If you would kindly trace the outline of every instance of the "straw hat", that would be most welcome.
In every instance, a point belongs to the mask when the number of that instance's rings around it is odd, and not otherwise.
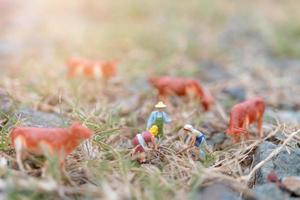
[[[161,101],[159,101],[155,106],[155,108],[166,108],[167,106]]]

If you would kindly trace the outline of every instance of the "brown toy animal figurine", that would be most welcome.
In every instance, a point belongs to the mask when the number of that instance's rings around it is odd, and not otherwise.
[[[232,137],[232,142],[236,143],[240,141],[241,134],[244,134],[245,138],[249,140],[249,134],[247,130],[249,126],[249,124],[257,122],[258,135],[261,137],[263,136],[262,123],[263,125],[263,116],[265,109],[265,104],[262,98],[258,97],[256,97],[235,105],[232,109],[231,111],[230,118],[229,127],[226,131],[226,133]]]
[[[182,96],[187,96],[192,93],[194,95],[198,98],[203,107],[205,111],[209,110],[214,101],[214,100],[210,93],[206,90],[199,84],[197,80],[189,78],[181,78],[175,77],[163,76],[161,77],[153,77],[149,78],[149,81],[158,91],[159,98],[162,98],[164,101],[167,96],[173,95]]]
[[[21,170],[24,171],[24,167],[22,161],[26,153],[31,153],[35,155],[44,155],[47,153],[51,156],[57,156],[59,160],[61,168],[62,168],[64,164],[64,160],[66,156],[73,152],[73,151],[82,141],[91,137],[92,133],[89,129],[83,126],[78,123],[74,123],[68,128],[47,128],[25,127],[18,127],[14,128],[11,132],[11,138],[12,144],[16,151],[16,155],[18,164]]]
[[[117,63],[114,61],[96,61],[80,58],[70,58],[66,63],[66,64],[68,68],[68,76],[71,78],[82,75],[83,76],[87,78],[94,79],[104,78],[105,79],[109,79],[115,76],[116,76],[117,70]]]

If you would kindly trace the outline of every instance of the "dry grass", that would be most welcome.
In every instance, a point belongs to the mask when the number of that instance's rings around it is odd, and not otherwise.
[[[139,0],[118,2],[106,1],[69,1],[47,1],[23,3],[12,2],[10,23],[2,37],[17,46],[14,53],[8,58],[13,61],[2,74],[0,84],[19,104],[41,110],[59,113],[69,119],[82,121],[95,132],[94,138],[83,145],[68,158],[65,175],[59,176],[56,167],[50,168],[46,177],[40,177],[41,168],[28,170],[28,174],[23,174],[16,169],[14,155],[7,143],[1,148],[5,150],[2,154],[9,162],[9,167],[1,167],[0,191],[6,191],[10,199],[94,199],[99,198],[116,199],[186,199],[195,196],[200,185],[219,178],[229,181],[237,191],[249,196],[249,188],[240,186],[242,182],[251,185],[251,176],[258,166],[253,166],[253,151],[264,140],[268,140],[279,131],[286,132],[286,139],[279,148],[284,147],[292,138],[299,142],[299,137],[295,136],[298,126],[285,126],[276,120],[276,116],[266,116],[264,127],[266,137],[262,140],[253,140],[233,146],[228,139],[205,162],[195,161],[189,151],[177,154],[185,145],[185,136],[180,127],[187,122],[202,130],[210,138],[217,133],[223,133],[227,126],[228,110],[235,102],[223,96],[221,92],[224,87],[242,85],[247,91],[247,96],[262,95],[270,108],[278,108],[282,100],[288,104],[299,104],[299,98],[290,95],[299,91],[299,87],[289,87],[293,81],[291,76],[276,69],[270,71],[269,66],[255,66],[246,70],[231,65],[224,52],[220,52],[217,38],[230,18],[254,12],[264,23],[266,35],[290,18],[299,19],[298,15],[289,16],[285,14],[295,6],[292,0],[283,6],[281,2],[272,2],[273,13],[267,14],[271,4],[266,2],[255,5],[259,1],[247,2],[242,6],[235,5],[230,1],[193,1],[189,3],[168,1],[161,2],[157,0],[144,2]],[[202,68],[198,66],[202,59],[212,59],[222,62],[221,69],[233,76],[225,82],[217,80],[204,83],[213,93],[218,101],[212,112],[204,113],[195,102],[188,102],[175,98],[171,100],[180,106],[169,107],[168,112],[174,121],[166,127],[167,137],[157,151],[149,150],[147,164],[141,165],[131,160],[129,153],[131,146],[130,140],[138,132],[144,130],[146,121],[156,100],[155,94],[144,82],[148,74],[163,74],[193,76],[201,79],[205,76],[199,72]],[[119,77],[106,85],[98,81],[81,79],[73,80],[66,80],[64,62],[71,55],[78,55],[94,58],[114,58],[120,61]],[[9,127],[2,127],[2,139],[7,139]],[[271,34],[270,40],[276,40],[276,35]],[[278,52],[282,53],[282,49],[278,48]]]

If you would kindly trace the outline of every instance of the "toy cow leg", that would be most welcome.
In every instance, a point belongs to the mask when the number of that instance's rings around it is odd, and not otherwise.
[[[43,154],[44,155],[45,155],[47,159],[44,164],[44,167],[42,169],[42,177],[45,177],[48,169],[50,165],[50,159],[48,158],[55,159],[55,158],[59,159],[59,157],[56,153],[55,155],[53,148],[46,142],[42,141],[41,143],[40,141],[39,147],[41,150]]]
[[[233,143],[239,143],[240,142],[240,138],[241,138],[240,134],[236,133],[234,134],[232,134],[231,138]]]
[[[57,155],[53,155],[55,156],[51,156],[51,160],[52,158],[51,162],[53,162],[53,159],[58,159],[54,161],[56,163],[54,164],[58,164],[55,166],[59,166],[59,169],[61,173],[65,172],[65,157],[63,156]],[[45,163],[45,165],[44,169],[43,174],[47,174],[46,173],[48,169],[50,165],[51,166],[50,162],[49,164],[50,160],[48,160]]]
[[[41,168],[42,174],[41,172],[41,177],[46,177],[49,172],[49,169],[51,169],[52,164],[50,163],[54,161],[52,160],[53,161],[47,160],[46,160],[43,167]],[[58,172],[62,174],[60,175],[64,175],[66,173],[65,168],[65,162],[64,162],[65,160],[60,158],[59,155],[57,159],[58,159],[59,170]],[[55,167],[56,169],[57,164]],[[67,181],[71,182],[70,180]],[[67,177],[66,177],[67,179],[69,178]],[[52,159],[54,158],[53,156]]]
[[[18,166],[21,171],[25,172],[25,168],[23,164],[23,154],[22,150],[20,151],[16,151],[16,158]]]
[[[26,144],[24,143],[24,139],[21,137],[19,137],[15,139],[14,144],[13,144],[16,150],[16,158],[19,169],[24,172],[25,170],[23,163],[24,153],[25,148],[24,148]]]
[[[263,117],[261,114],[258,118],[257,123],[257,129],[259,137],[262,138],[263,136],[263,131],[262,127],[263,123]]]
[[[249,122],[250,124],[249,120],[250,122],[249,117],[246,117],[244,123],[243,127],[245,131],[244,134],[246,140],[249,140],[250,138],[249,131],[248,133],[249,127]]]

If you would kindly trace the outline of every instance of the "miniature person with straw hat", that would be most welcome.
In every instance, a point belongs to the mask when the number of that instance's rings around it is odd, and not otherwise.
[[[191,148],[195,146],[195,147],[199,148],[199,158],[202,160],[204,160],[206,156],[206,153],[211,153],[210,147],[208,146],[206,142],[205,135],[196,129],[191,125],[189,124],[187,124],[182,128],[186,131],[192,134],[192,137],[189,144],[188,148]]]
[[[155,136],[157,135],[158,131],[158,127],[155,125],[154,125],[147,131],[145,131],[139,134],[138,134],[133,138],[132,143],[134,146],[134,147],[131,152],[131,156],[132,156],[137,153],[139,157],[139,162],[141,163],[145,163],[146,161],[146,155],[145,151],[149,144],[152,144],[153,149],[157,149],[157,146],[155,140]]]
[[[158,132],[157,136],[158,138],[162,138],[164,135],[163,126],[165,123],[169,123],[172,121],[170,117],[163,111],[166,107],[166,105],[161,101],[155,105],[156,110],[157,108],[158,110],[152,112],[149,118],[148,117],[147,126],[147,130],[149,130],[151,126],[156,125],[158,128]]]

